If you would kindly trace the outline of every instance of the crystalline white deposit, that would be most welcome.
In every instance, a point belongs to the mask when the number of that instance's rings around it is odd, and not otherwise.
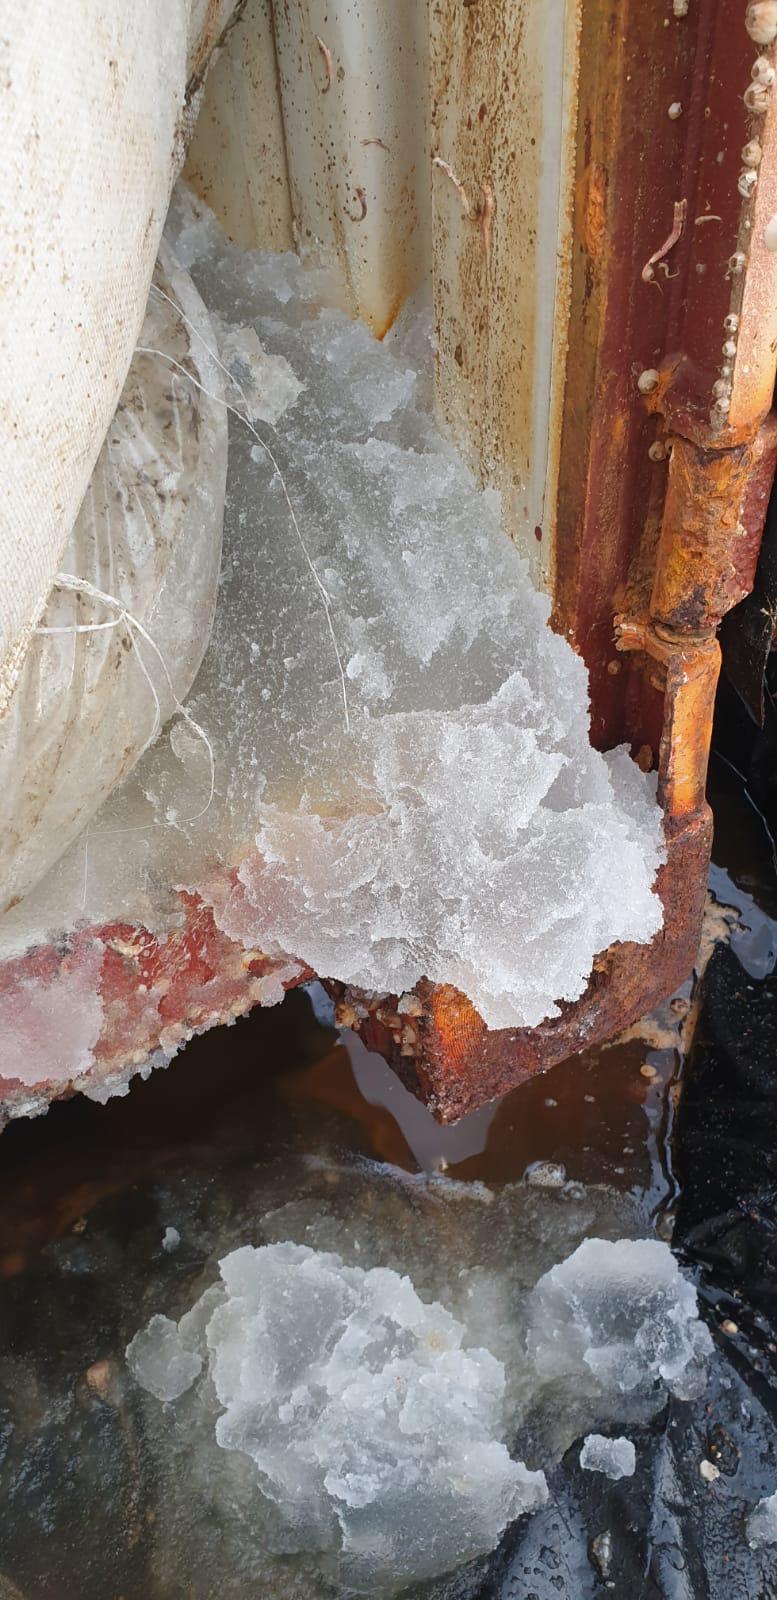
[[[624,1437],[611,1438],[597,1433],[586,1436],[580,1455],[580,1466],[587,1470],[601,1473],[615,1481],[634,1475],[636,1463],[636,1452],[633,1442]]]
[[[67,1081],[88,1070],[94,1060],[93,1049],[99,1037],[103,1018],[103,1007],[99,989],[104,950],[97,940],[77,946],[53,972],[39,971],[37,976],[0,989],[0,1036],[2,1040],[1,1075],[32,1086],[48,1074],[50,1078]]]
[[[154,1315],[145,1328],[139,1331],[127,1347],[126,1355],[130,1370],[137,1381],[160,1401],[174,1401],[189,1388],[201,1371],[202,1364],[201,1357],[186,1346],[176,1323],[164,1315]]]
[[[408,1279],[388,1269],[347,1267],[339,1256],[285,1243],[237,1249],[220,1262],[222,1285],[209,1289],[178,1327],[157,1315],[128,1347],[128,1361],[137,1380],[161,1399],[175,1398],[197,1377],[201,1363],[192,1346],[199,1345],[220,1405],[215,1437],[224,1449],[245,1452],[257,1466],[257,1490],[274,1503],[282,1526],[283,1549],[338,1551],[341,1576],[349,1587],[375,1594],[448,1570],[492,1548],[509,1522],[547,1499],[544,1476],[511,1459],[503,1442],[504,1367],[484,1348],[462,1348],[464,1329],[439,1303],[424,1304]]]
[[[427,1587],[407,1589],[405,1574],[467,1564],[433,1589],[434,1600],[469,1600],[484,1589],[476,1548],[488,1549],[517,1505],[531,1504],[525,1480],[512,1472],[517,1461],[548,1472],[590,1432],[631,1435],[662,1409],[667,1392],[651,1341],[635,1344],[642,1380],[629,1390],[595,1377],[578,1350],[549,1376],[540,1349],[555,1351],[556,1314],[536,1322],[537,1286],[578,1267],[581,1241],[593,1239],[597,1278],[611,1285],[614,1315],[631,1339],[645,1315],[653,1316],[660,1340],[678,1323],[695,1346],[693,1289],[666,1288],[666,1247],[661,1245],[657,1267],[628,1236],[640,1234],[644,1223],[633,1197],[601,1187],[538,1188],[522,1182],[492,1188],[309,1151],[307,1141],[297,1157],[286,1149],[269,1167],[252,1169],[250,1186],[222,1212],[220,1191],[203,1245],[210,1260],[225,1257],[222,1273],[177,1324],[181,1346],[202,1359],[201,1378],[176,1402],[174,1414],[137,1395],[155,1478],[166,1483],[159,1546],[175,1550],[183,1517],[209,1576],[195,1591],[205,1600],[218,1591],[217,1561],[262,1573],[253,1591],[280,1600],[305,1600],[358,1590],[433,1600]],[[601,1268],[602,1239],[619,1259],[633,1251],[643,1270],[628,1280],[640,1303],[624,1311],[623,1276]],[[417,1504],[403,1508],[401,1484],[418,1482]],[[488,1465],[473,1486],[467,1460]],[[319,1575],[305,1590],[300,1567]],[[234,1249],[248,1240],[273,1249]],[[297,1552],[279,1563],[272,1552]],[[241,1509],[235,1519],[236,1477]]]
[[[746,1522],[746,1534],[751,1548],[756,1549],[777,1544],[777,1491],[770,1496],[761,1499],[750,1513]]]
[[[263,348],[253,327],[237,328],[218,323],[220,356],[234,382],[233,391],[226,397],[231,404],[242,404],[242,409],[252,423],[266,422],[274,426],[286,410],[297,399],[302,386],[284,356],[270,356]]]
[[[243,253],[184,199],[171,233],[220,329],[222,347],[243,384],[253,374],[260,389],[275,362],[278,388],[274,411],[249,397],[251,415],[276,416],[276,427],[258,423],[261,440],[232,417],[224,564],[213,638],[189,704],[214,746],[216,790],[210,806],[208,754],[198,741],[165,734],[90,830],[88,863],[79,844],[0,931],[19,946],[43,926],[119,916],[157,928],[174,905],[158,885],[188,885],[204,894],[224,931],[254,948],[303,960],[316,972],[376,991],[408,992],[422,976],[458,986],[493,1027],[533,1025],[582,993],[595,955],[614,940],[648,940],[661,926],[661,906],[651,887],[664,843],[653,778],[643,775],[622,750],[603,757],[588,745],[587,673],[579,656],[548,627],[549,601],[533,589],[525,564],[500,526],[497,496],[480,491],[429,411],[429,326],[415,315],[383,345],[337,308],[338,290],[294,257]],[[231,893],[208,887],[223,869],[240,865]]]
[[[588,1238],[569,1257],[540,1278],[531,1295],[527,1347],[538,1374],[545,1379],[569,1378],[602,1392],[610,1390],[639,1397],[661,1386],[682,1398],[696,1392],[703,1372],[703,1359],[713,1349],[710,1334],[698,1316],[695,1287],[684,1278],[666,1243],[652,1240],[608,1240]]]
[[[180,1242],[180,1234],[176,1228],[168,1225],[165,1229],[162,1240],[162,1247],[166,1252],[171,1253],[178,1249]]]

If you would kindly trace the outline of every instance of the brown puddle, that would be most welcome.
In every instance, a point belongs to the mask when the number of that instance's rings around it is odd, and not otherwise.
[[[452,1126],[441,1128],[384,1063],[352,1036],[340,1044],[333,1030],[317,1021],[306,993],[292,992],[281,1007],[257,1011],[228,1029],[214,1030],[191,1043],[166,1071],[156,1071],[146,1083],[135,1078],[126,1097],[101,1106],[80,1098],[54,1105],[44,1118],[12,1124],[0,1140],[0,1277],[21,1272],[41,1246],[79,1226],[97,1201],[160,1177],[190,1160],[194,1166],[271,1157],[289,1135],[310,1153],[333,1146],[413,1171],[444,1171],[454,1178],[499,1185],[522,1177],[532,1162],[562,1162],[570,1179],[647,1192],[651,1211],[667,1204],[674,1189],[665,1149],[670,1091],[680,1063],[674,1048],[652,1048],[638,1039],[591,1052],[560,1066]]]

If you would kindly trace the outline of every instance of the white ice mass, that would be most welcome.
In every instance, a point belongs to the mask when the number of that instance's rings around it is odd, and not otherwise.
[[[464,1327],[438,1303],[423,1303],[408,1278],[384,1268],[345,1267],[340,1256],[289,1243],[237,1249],[220,1261],[221,1286],[209,1289],[178,1326],[158,1315],[130,1343],[126,1357],[135,1378],[160,1400],[177,1399],[206,1366],[221,1410],[215,1425],[219,1445],[249,1455],[257,1468],[257,1488],[277,1507],[286,1550],[338,1551],[341,1574],[350,1586],[376,1594],[444,1571],[493,1548],[508,1523],[547,1500],[545,1478],[510,1457],[504,1443],[504,1368],[483,1348],[462,1348]]]
[[[201,1371],[202,1363],[200,1356],[184,1345],[177,1324],[165,1315],[157,1314],[151,1318],[147,1326],[138,1332],[127,1348],[126,1355],[130,1370],[137,1381],[160,1401],[174,1401],[189,1388]]]
[[[615,1481],[634,1475],[636,1463],[636,1453],[634,1443],[624,1437],[611,1438],[600,1434],[589,1434],[585,1439],[580,1454],[580,1466],[587,1470],[601,1473]]]
[[[175,908],[172,885],[196,888],[212,906],[221,929],[247,946],[305,961],[317,974],[400,995],[424,976],[463,989],[491,1027],[534,1025],[583,992],[596,954],[614,940],[649,940],[663,915],[652,884],[665,847],[654,785],[621,750],[602,756],[588,743],[588,687],[584,662],[548,627],[549,601],[531,585],[526,565],[501,527],[498,496],[481,491],[433,418],[430,319],[412,314],[382,344],[337,308],[338,288],[293,257],[243,252],[184,195],[169,226],[173,242],[217,322],[225,364],[241,386],[227,391],[261,437],[231,416],[224,564],[213,638],[188,706],[214,746],[215,794],[207,808],[210,772],[206,749],[180,721],[162,737],[90,830],[87,858],[80,840],[40,887],[4,920],[5,947],[21,947],[46,929],[120,917],[158,929]]]
[[[696,1291],[681,1272],[666,1243],[654,1240],[609,1240],[588,1238],[565,1260],[542,1276],[531,1294],[527,1345],[538,1373],[546,1379],[569,1379],[605,1392],[610,1390],[638,1397],[648,1395],[660,1385],[682,1398],[695,1391],[703,1372],[703,1361],[713,1348],[710,1333],[698,1317]]]
[[[324,1204],[292,1200],[263,1218],[263,1234],[294,1225],[316,1244],[292,1243],[279,1232],[270,1244],[240,1246],[220,1260],[220,1275],[176,1324],[158,1313],[130,1343],[126,1357],[135,1380],[158,1399],[179,1402],[158,1448],[169,1455],[188,1438],[185,1472],[195,1475],[201,1458],[214,1485],[223,1478],[221,1503],[229,1504],[231,1460],[254,1468],[244,1512],[271,1550],[304,1553],[336,1573],[344,1591],[388,1596],[459,1567],[492,1550],[511,1521],[548,1500],[544,1473],[591,1427],[647,1421],[690,1373],[698,1386],[709,1339],[696,1316],[696,1296],[662,1242],[589,1239],[535,1283],[537,1261],[586,1215],[609,1216],[608,1194],[588,1190],[578,1200],[520,1186],[494,1196],[491,1207],[464,1193],[454,1201],[440,1180],[393,1184],[388,1173],[373,1175],[380,1223],[350,1206],[369,1179],[343,1170],[349,1220],[340,1222]],[[588,1434],[580,1462],[614,1477],[632,1474],[636,1455],[630,1440]],[[592,1338],[602,1358],[596,1380],[585,1364]],[[412,1258],[414,1279],[383,1264],[389,1252],[404,1266]],[[470,1246],[477,1239],[481,1265],[462,1267]],[[350,1262],[322,1241],[341,1238]],[[547,1294],[550,1279],[562,1284],[561,1299]],[[444,1257],[451,1244],[459,1264],[454,1271]],[[629,1344],[630,1366],[625,1374],[621,1342]]]
[[[746,1534],[751,1548],[757,1549],[777,1544],[777,1491],[770,1496],[761,1499],[749,1514],[746,1524]]]

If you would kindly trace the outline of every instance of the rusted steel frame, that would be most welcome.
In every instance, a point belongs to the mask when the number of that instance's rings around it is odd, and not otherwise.
[[[716,639],[679,643],[645,623],[618,618],[618,649],[639,652],[653,676],[659,676],[667,710],[659,756],[659,786],[666,814],[667,861],[658,874],[657,887],[665,909],[662,931],[647,945],[615,944],[596,960],[589,984],[579,1001],[560,1005],[560,1015],[532,1029],[489,1031],[470,1002],[455,988],[421,982],[411,1002],[404,996],[400,1013],[395,996],[371,998],[340,984],[327,985],[337,1002],[338,1022],[356,1028],[367,1045],[383,1054],[406,1084],[444,1122],[454,1120],[535,1074],[623,1029],[660,1001],[688,975],[697,954],[713,820],[704,800],[704,783],[720,657]]]
[[[715,466],[702,452],[750,448],[771,402],[775,362],[773,322],[777,305],[777,256],[764,245],[766,219],[777,207],[776,121],[773,96],[765,112],[753,115],[744,99],[759,50],[746,32],[746,0],[696,0],[681,19],[670,8],[626,0],[586,0],[582,27],[570,343],[561,454],[555,608],[556,622],[586,658],[591,676],[594,742],[606,747],[626,738],[657,748],[663,716],[662,702],[638,662],[618,672],[612,658],[612,613],[650,614],[659,532],[679,531],[676,514],[664,515],[668,472],[680,500],[703,502],[705,467],[719,476],[719,509],[727,470],[737,477],[735,460]],[[683,445],[672,469],[667,432],[696,443],[698,496],[680,485]],[[679,201],[686,207],[682,231],[665,257],[646,277],[645,268],[668,235]],[[712,627],[735,594],[723,585],[704,623],[697,609],[694,627]],[[747,560],[756,549],[762,519],[754,506]],[[742,152],[756,143],[758,168],[745,166]],[[739,185],[746,172],[757,177],[745,196]],[[719,540],[710,561],[730,558]],[[656,391],[642,387],[653,373]]]
[[[584,995],[573,1004],[561,1003],[559,1015],[533,1029],[489,1031],[467,999],[454,988],[421,982],[416,988],[418,1014],[398,1013],[395,998],[369,999],[338,984],[326,985],[337,1001],[340,1022],[357,1028],[365,1044],[385,1056],[409,1089],[425,1102],[440,1122],[451,1122],[545,1069],[621,1031],[659,1001],[689,973],[698,947],[698,929],[704,902],[706,869],[711,839],[711,819],[705,811],[674,831],[668,863],[658,873],[657,887],[664,905],[664,928],[649,945],[622,944],[612,946],[597,960]]]
[[[640,653],[652,682],[664,696],[665,716],[660,745],[658,793],[665,813],[665,827],[671,860],[671,839],[693,818],[706,815],[705,788],[716,689],[720,665],[720,650],[715,637],[693,638],[679,636],[661,624],[624,617],[615,618],[616,649]]]
[[[717,448],[712,435],[702,444],[673,431],[667,488],[650,609],[654,619],[679,632],[698,633],[713,630],[731,607],[739,602],[752,589],[777,451],[777,419],[770,415],[751,440],[726,448]]]
[[[552,1064],[614,1033],[663,998],[690,972],[698,944],[712,830],[704,790],[720,656],[713,632],[720,618],[752,585],[774,457],[775,429],[765,418],[774,384],[777,302],[776,260],[763,243],[766,218],[777,209],[775,106],[757,112],[761,169],[756,183],[742,181],[744,148],[754,139],[753,116],[745,98],[757,52],[747,33],[743,0],[698,0],[685,16],[635,0],[585,0],[582,21],[570,343],[560,459],[555,621],[583,655],[590,670],[593,741],[605,748],[626,739],[657,757],[668,858],[658,877],[665,927],[649,946],[614,946],[598,959],[585,995],[534,1030],[489,1032],[465,997],[450,988],[418,985],[418,1015],[400,1013],[391,997],[370,1001],[337,985],[342,1018],[356,1025],[442,1120],[450,1120]]]

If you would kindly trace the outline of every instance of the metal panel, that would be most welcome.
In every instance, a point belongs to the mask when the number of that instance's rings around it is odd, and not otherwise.
[[[260,246],[276,252],[294,248],[290,194],[270,0],[248,0],[218,60],[212,65],[184,170],[186,178],[217,211],[232,238],[244,248]]]
[[[410,294],[432,287],[438,345],[438,400],[458,444],[478,475],[504,492],[505,527],[527,556],[539,584],[551,584],[571,262],[571,207],[580,0],[476,0],[437,0],[429,6],[406,0],[273,0],[251,0],[208,84],[203,115],[186,173],[238,242],[278,249],[279,184],[285,167],[277,130],[283,128],[291,228],[300,252],[336,264],[350,292],[351,309],[382,336]],[[269,68],[275,51],[278,79]]]
[[[505,527],[532,564],[535,580],[547,586],[552,578],[558,453],[567,339],[571,253],[570,199],[573,173],[578,17],[575,1],[486,0],[464,7],[456,0],[441,0],[431,7],[431,102],[434,158],[447,163],[434,169],[433,274],[438,355],[437,398],[464,454],[483,479],[505,492]]]

